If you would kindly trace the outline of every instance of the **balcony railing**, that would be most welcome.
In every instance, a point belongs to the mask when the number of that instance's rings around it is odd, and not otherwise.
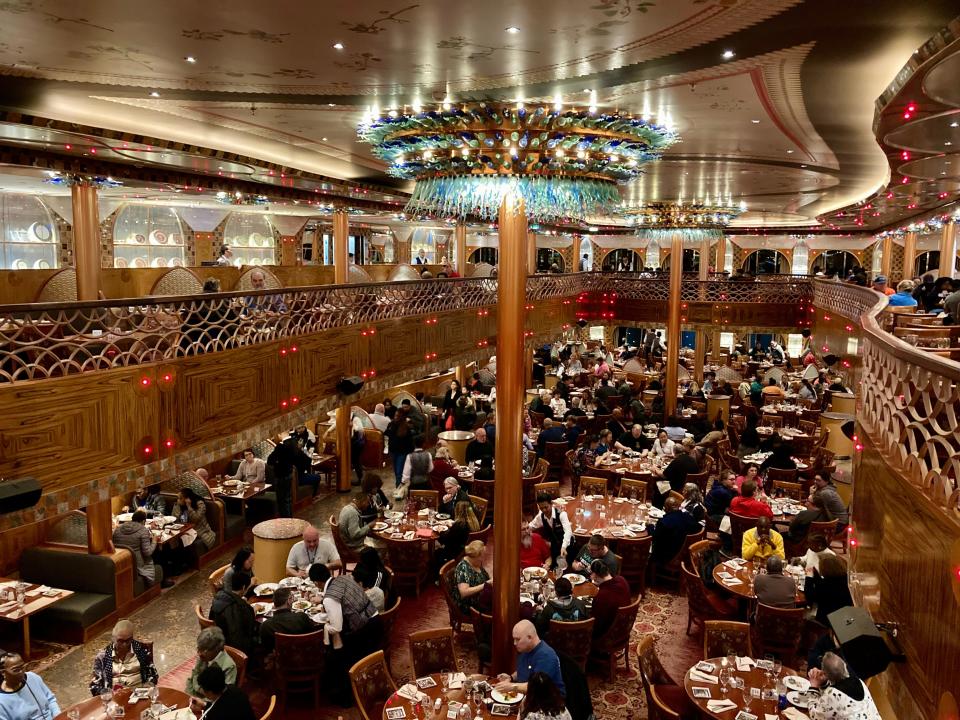
[[[0,306],[0,382],[19,382],[171,360],[178,357],[209,353],[360,324],[491,305],[497,302],[496,278],[465,278],[368,284],[334,285],[158,298]],[[577,296],[583,293],[615,293],[624,300],[668,301],[669,280],[607,273],[576,274],[531,276],[527,283],[527,297],[532,300]],[[786,277],[754,282],[720,281],[684,281],[682,292],[683,301],[713,303],[791,303],[811,299],[812,289],[809,279]]]
[[[861,383],[862,412],[858,418],[873,440],[902,474],[955,519],[960,522],[960,492],[958,485],[960,460],[960,363],[927,352],[907,343],[882,329],[877,316],[887,305],[886,299],[870,289],[837,282],[818,280],[814,282],[814,304],[858,323],[863,331]]]

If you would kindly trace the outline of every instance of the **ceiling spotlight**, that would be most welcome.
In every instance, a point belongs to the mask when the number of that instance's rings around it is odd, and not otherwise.
[[[949,126],[952,128],[955,128],[960,127],[960,122],[956,121],[952,122],[951,122]]]
[[[724,51],[723,50],[722,57],[725,61],[726,60],[732,59],[735,55],[735,51],[728,49]]]
[[[517,34],[521,31],[518,27],[514,26],[510,26],[506,28],[505,27],[505,32],[509,33],[510,34]]]
[[[193,64],[197,62],[196,58],[192,56],[188,56],[184,58],[185,62]]]
[[[951,146],[952,144],[952,142],[950,141],[945,141],[944,144],[946,146]]]
[[[786,154],[793,154],[795,150],[789,149],[785,151],[788,153]]]
[[[344,50],[344,46],[342,43],[338,42],[333,45],[333,49],[340,51],[339,50]]]
[[[327,140],[327,137],[323,137],[320,139],[324,142],[328,141]]]
[[[758,119],[753,119],[750,121],[754,124],[759,124],[760,122],[760,120]]]
[[[335,107],[335,103],[328,103],[328,107]]]
[[[160,97],[160,93],[157,91],[152,91],[150,94],[150,96],[155,98]]]

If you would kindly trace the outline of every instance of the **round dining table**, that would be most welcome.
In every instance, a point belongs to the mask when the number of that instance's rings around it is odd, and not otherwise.
[[[712,572],[713,578],[717,586],[742,599],[751,601],[756,599],[753,583],[754,578],[759,567],[759,562],[753,561],[749,562],[737,563],[732,560],[715,565]],[[796,602],[798,606],[803,606],[806,601],[803,591],[798,586],[796,594]]]
[[[102,700],[98,696],[90,698],[68,708],[63,709],[61,713],[55,716],[54,720],[71,720],[71,711],[77,711],[76,720],[102,720],[106,717]],[[139,720],[141,713],[150,707],[151,703],[149,699],[140,700],[133,703],[129,702],[132,689],[122,689],[113,693],[113,700],[124,709],[124,717],[133,720]],[[159,693],[158,702],[170,708],[189,709],[191,698],[188,694],[180,690],[163,686],[158,686]]]
[[[698,680],[690,676],[697,670],[696,664],[686,672],[684,679],[684,688],[692,704],[696,706],[703,717],[725,720],[732,720],[743,710],[761,719],[767,714],[779,718],[784,717],[777,712],[777,698],[762,699],[758,697],[752,697],[749,704],[744,701],[743,692],[739,689],[727,688],[725,694],[719,683],[715,684]],[[754,664],[746,671],[738,670],[735,663],[731,669],[733,677],[743,681],[745,688],[761,690],[775,688],[775,681],[768,678],[767,672]],[[709,703],[720,700],[729,700],[737,707],[715,713],[709,709]],[[726,658],[712,658],[704,662],[715,665],[715,671],[707,674],[718,677]],[[783,666],[780,679],[792,676],[802,676],[795,670]],[[707,688],[710,692],[710,698],[699,697],[694,693],[695,689]]]
[[[582,495],[571,499],[561,498],[554,502],[564,510],[569,518],[574,536],[581,539],[589,537],[594,534],[600,534],[607,539],[647,537],[647,529],[641,530],[637,529],[637,525],[645,523],[651,509],[648,505],[624,498],[615,498],[599,495]],[[583,511],[579,519],[577,513],[579,509]]]
[[[508,706],[513,711],[508,715],[494,715],[491,711],[492,703],[488,694],[479,708],[474,702],[470,702],[463,688],[454,688],[443,689],[441,673],[433,673],[417,680],[432,679],[433,685],[419,687],[419,691],[428,697],[423,706],[424,714],[420,717],[437,718],[445,718],[453,703],[455,708],[465,702],[469,702],[470,718],[488,720],[498,717],[514,717],[518,715],[521,703],[516,701]],[[382,716],[384,720],[397,720],[401,717],[410,720],[417,718],[413,701],[396,692],[385,702]],[[439,713],[434,713],[435,701],[439,698],[441,702]],[[492,678],[485,678],[490,685],[495,685],[496,680]],[[479,676],[467,674],[467,677],[472,679]],[[401,707],[404,711],[403,716],[398,712]],[[415,681],[411,681],[412,684],[420,684]]]
[[[374,523],[371,536],[384,540],[412,540],[416,539],[425,542],[434,542],[442,532],[454,524],[452,518],[437,519],[435,512],[432,521],[429,513],[420,514],[424,511],[420,510],[414,518],[404,512],[397,516],[402,511],[388,511],[383,519],[379,519]],[[420,534],[418,530],[425,530]],[[429,534],[425,531],[429,530]]]

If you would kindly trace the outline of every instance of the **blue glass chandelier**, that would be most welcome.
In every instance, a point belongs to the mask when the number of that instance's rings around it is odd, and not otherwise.
[[[622,203],[617,184],[627,182],[640,174],[645,164],[659,158],[663,150],[678,140],[675,132],[647,120],[620,115],[504,104],[478,103],[410,114],[391,113],[367,118],[358,128],[359,139],[372,145],[374,154],[389,164],[388,174],[417,182],[405,212],[415,217],[496,219],[504,194],[514,193],[523,198],[527,217],[533,222],[580,222],[588,215],[613,214]]]

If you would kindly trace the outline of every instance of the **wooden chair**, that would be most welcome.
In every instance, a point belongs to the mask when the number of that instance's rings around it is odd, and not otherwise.
[[[732,654],[742,657],[753,657],[750,624],[745,622],[714,620],[706,620],[704,624],[704,659],[722,657]]]
[[[777,481],[796,482],[798,474],[796,469],[785,469],[769,467],[766,472],[766,477],[767,481]]]
[[[388,667],[390,666],[390,654],[389,649],[391,644],[392,632],[400,605],[402,599],[398,594],[392,606],[379,614],[382,625],[382,636],[380,649],[384,652]]]
[[[549,495],[552,500],[560,497],[560,491],[559,482],[553,481],[555,482],[545,482],[534,484],[534,491],[535,497],[539,498],[541,494]]]
[[[491,523],[494,515],[494,486],[495,480],[486,480],[474,479],[471,485],[472,494],[486,501],[486,517]]]
[[[484,669],[490,670],[492,658],[492,632],[493,624],[492,615],[480,613],[476,608],[471,607],[469,621],[473,628],[477,644],[478,668],[478,673],[484,673]]]
[[[394,581],[394,588],[398,591],[400,585],[411,586],[416,597],[419,597],[422,585],[427,580],[429,565],[427,554],[428,546],[418,538],[409,540],[386,538],[384,541],[387,548],[388,564],[395,574]]]
[[[457,603],[453,594],[454,572],[456,566],[459,561],[457,559],[453,559],[444,564],[439,571],[441,589],[442,589],[447,606],[451,626],[459,632],[464,624],[471,624],[471,620],[470,616],[462,611]]]
[[[683,495],[679,492],[672,490],[671,489],[668,495],[668,498],[673,498],[678,504],[682,504],[684,499]]]
[[[718,550],[721,546],[720,542],[716,540],[710,540],[706,539],[692,543],[688,548],[688,558],[691,568],[696,571],[699,571],[700,564],[703,554],[709,550]]]
[[[213,627],[216,623],[203,613],[202,607],[199,604],[195,606],[195,611],[201,631],[202,630],[209,627]]]
[[[566,656],[575,662],[585,671],[587,661],[589,657],[593,634],[595,618],[589,618],[581,621],[566,621],[550,620],[548,634],[549,644],[555,651]]]
[[[543,482],[546,475],[537,474],[521,478],[521,500],[522,512],[526,515],[533,515],[536,511],[536,496],[535,487]]]
[[[647,501],[649,485],[646,480],[635,479],[626,477],[620,481],[619,496],[637,500],[642,503]]]
[[[324,666],[323,629],[317,631],[300,635],[293,635],[282,633],[275,633],[275,681],[280,697],[281,714],[285,714],[288,692],[313,692],[313,706],[316,710],[320,705],[320,690]]]
[[[544,442],[544,458],[548,464],[546,478],[559,481],[562,477],[563,470],[567,453],[570,448],[569,443],[564,442]]]
[[[628,673],[630,669],[629,660],[629,649],[630,635],[637,617],[641,598],[637,598],[633,603],[619,608],[613,623],[607,631],[601,636],[594,638],[590,652],[590,658],[596,661],[606,663],[608,672],[608,679],[611,683],[614,679],[618,661],[622,655]]]
[[[837,532],[837,523],[834,519],[830,521],[819,521],[811,522],[808,528],[807,537],[812,537],[818,535],[823,535],[827,542],[828,547],[832,543]]]
[[[732,551],[738,556],[742,554],[742,550],[743,534],[748,530],[757,526],[758,518],[745,516],[729,511],[728,512],[731,522]]]
[[[472,542],[475,540],[480,540],[485,544],[489,542],[489,539],[493,529],[493,525],[486,525],[480,529],[480,530],[468,533],[468,542]]]
[[[775,429],[779,429],[783,427],[783,417],[780,415],[776,415],[763,413],[761,419],[761,425],[774,428]]]
[[[260,720],[271,720],[273,713],[275,709],[277,699],[275,695],[271,695],[270,700],[268,707],[266,711],[260,718]]]
[[[438,491],[434,490],[410,490],[408,493],[408,503],[414,503],[418,509],[425,509],[429,508],[435,510],[439,510],[439,503],[440,495]]]
[[[454,643],[454,632],[452,626],[443,628],[432,629],[411,633],[409,637],[409,645],[414,675],[420,677],[446,670],[453,672],[459,672]]]
[[[798,656],[805,623],[806,608],[777,608],[758,602],[754,625],[756,646],[762,655],[772,654],[786,664],[793,662]]]
[[[674,587],[679,587],[682,581],[681,568],[682,562],[687,558],[689,547],[695,543],[702,541],[705,537],[705,529],[701,529],[699,532],[687,535],[685,542],[677,554],[668,563],[661,565],[655,565],[654,570],[655,579],[660,582],[664,582],[668,585]]]
[[[703,625],[706,620],[728,620],[736,617],[736,609],[716,595],[708,591],[699,573],[691,570],[686,563],[681,563],[681,570],[688,603],[688,614],[687,635],[690,634],[691,627],[695,624]]]
[[[487,515],[488,503],[487,499],[476,495],[468,495],[469,498],[473,505],[477,519],[481,527],[483,527]]]
[[[619,572],[629,584],[633,593],[638,594],[641,598],[645,597],[647,572],[650,556],[650,550],[652,543],[652,534],[645,537],[635,538],[619,538],[616,546],[620,556]]]
[[[578,493],[579,481],[579,474],[576,467],[576,449],[570,449],[565,454],[565,464],[567,471],[571,478],[572,494],[577,495]]]
[[[641,637],[637,647],[637,660],[640,678],[647,703],[647,712],[649,720],[678,720],[682,713],[689,710],[689,704],[683,687],[678,685],[669,675],[663,667],[656,653],[655,644],[656,635],[650,634]]]
[[[335,546],[345,570],[350,563],[356,564],[359,560],[359,554],[345,544],[340,534],[338,518],[331,514],[328,521]]]
[[[817,432],[818,426],[814,421],[802,419],[798,421],[798,429],[802,432],[812,437],[815,437]]]
[[[245,680],[245,674],[248,661],[248,656],[243,652],[226,644],[223,649],[235,663],[237,670],[237,675],[236,686],[241,689]]]
[[[226,571],[231,565],[227,564],[211,572],[208,578],[208,583],[214,595],[223,587],[223,578]]]
[[[532,426],[538,428],[542,428],[543,422],[545,418],[545,414],[536,412],[528,409],[528,413],[530,417]]]
[[[606,497],[608,493],[608,483],[606,478],[591,477],[587,476],[581,476],[579,489],[581,495],[601,495]]]
[[[774,479],[772,485],[775,496],[778,490],[783,496],[800,501],[804,500],[804,496],[803,485],[800,483]]]
[[[397,689],[396,683],[393,679],[387,666],[383,651],[377,651],[355,663],[348,671],[354,698],[364,720],[382,720],[384,713],[384,705]]]
[[[706,495],[708,482],[710,475],[710,470],[709,468],[701,472],[695,473],[688,473],[686,480],[686,482],[696,484],[700,490],[702,495]]]

